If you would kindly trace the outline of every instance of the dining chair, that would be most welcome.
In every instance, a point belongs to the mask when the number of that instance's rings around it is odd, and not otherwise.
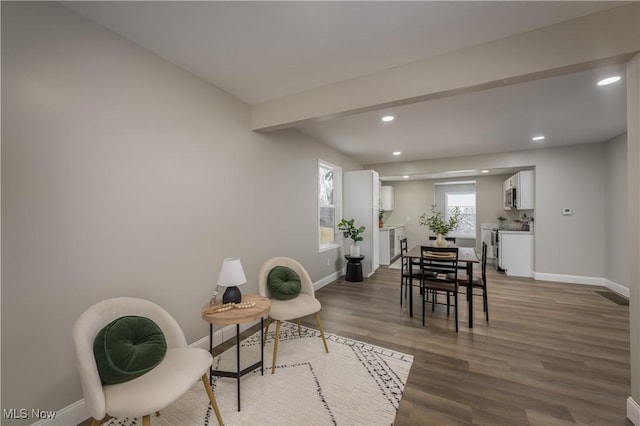
[[[486,270],[487,262],[487,244],[483,241],[482,244],[481,268],[479,273],[474,273],[472,277],[471,288],[472,295],[483,296],[483,310],[485,313],[486,320],[489,321],[488,302]],[[467,273],[461,271],[458,276],[458,280],[461,286],[466,288],[467,293],[469,291],[468,282],[469,279]],[[481,294],[477,294],[473,291],[480,288]]]
[[[458,292],[459,288],[458,277],[458,247],[439,247],[421,246],[420,267],[422,273],[420,277],[420,285],[422,292],[422,324],[425,325],[425,306],[429,301],[427,298],[430,290],[434,293],[431,299],[432,311],[435,311],[435,304],[442,304],[437,302],[435,295],[438,292],[445,292],[447,296],[447,317],[450,313],[451,297],[453,294],[455,314],[455,324],[456,332],[458,332]]]
[[[420,262],[407,256],[408,246],[407,238],[400,239],[401,264],[402,268],[401,270],[400,303],[402,307],[403,301],[403,295],[406,301],[408,292],[408,291],[412,291],[412,284],[409,280],[419,280],[421,275]],[[404,289],[404,295],[402,294]]]

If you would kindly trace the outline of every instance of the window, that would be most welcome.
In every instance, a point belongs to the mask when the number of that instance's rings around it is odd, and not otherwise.
[[[458,207],[461,214],[461,221],[457,229],[453,231],[452,236],[463,238],[476,238],[476,196],[475,191],[471,192],[472,191],[466,192],[446,192],[445,201],[445,218],[448,220],[454,208]]]
[[[340,240],[338,239],[337,226],[341,212],[341,168],[325,161],[319,159],[318,164],[318,215],[319,249],[320,252],[336,248],[341,247]]]

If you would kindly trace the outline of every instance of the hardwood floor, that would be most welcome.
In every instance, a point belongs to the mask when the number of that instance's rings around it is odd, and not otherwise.
[[[436,306],[435,313],[428,309],[425,328],[421,324],[421,309],[419,292],[414,287],[414,318],[409,317],[406,304],[400,305],[400,271],[382,267],[371,278],[359,283],[346,282],[341,279],[317,291],[316,295],[323,305],[321,316],[325,331],[397,350],[414,356],[414,361],[396,419],[395,425],[632,425],[626,418],[626,399],[630,395],[629,308],[599,294],[607,289],[600,287],[555,283],[508,277],[488,267],[489,322],[485,322],[481,297],[474,298],[474,329],[468,329],[467,301],[464,295],[460,296],[460,332],[455,332],[453,313],[447,319],[445,306]],[[302,324],[315,328],[315,320],[310,316]]]

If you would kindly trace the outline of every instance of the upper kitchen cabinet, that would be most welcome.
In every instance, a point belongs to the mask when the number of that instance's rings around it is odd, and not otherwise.
[[[503,187],[504,191],[504,208],[507,210],[530,210],[534,209],[534,171],[522,171],[505,180]]]
[[[380,198],[381,202],[381,209],[385,211],[392,211],[394,208],[394,188],[391,186],[381,186]]]

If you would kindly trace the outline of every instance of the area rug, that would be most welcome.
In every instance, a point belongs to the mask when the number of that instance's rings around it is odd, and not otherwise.
[[[225,425],[389,425],[393,424],[413,360],[413,356],[325,332],[330,353],[325,352],[319,331],[303,326],[299,337],[296,324],[282,323],[280,330],[280,340],[275,374],[271,374],[274,329],[269,333],[264,351],[264,377],[258,368],[241,379],[241,412],[237,411],[236,379],[214,377],[214,391]],[[201,382],[197,382],[187,394],[163,411],[159,417],[152,416],[152,425],[163,426],[190,425],[217,425],[216,419]],[[241,342],[241,368],[260,360],[260,335],[256,333]],[[236,347],[234,346],[214,359],[214,368],[236,371]],[[111,419],[110,426],[130,426],[143,424],[140,418],[132,419]]]

